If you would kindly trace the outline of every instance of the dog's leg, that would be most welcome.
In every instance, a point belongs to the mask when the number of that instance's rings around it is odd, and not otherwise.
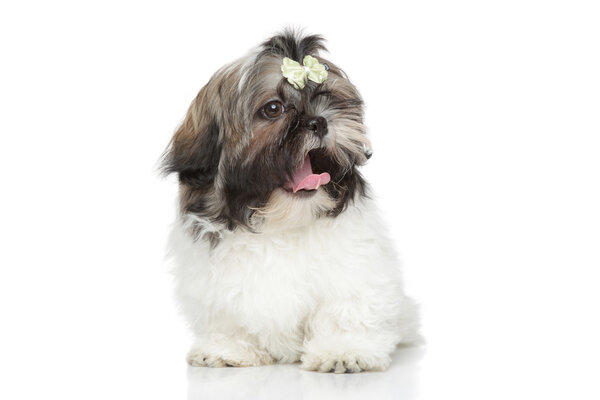
[[[320,307],[308,322],[307,329],[307,338],[304,345],[304,351],[301,357],[303,369],[316,371],[341,373],[367,371],[381,371],[386,369],[391,361],[390,355],[395,349],[397,344],[403,340],[402,318],[397,307],[378,307],[372,304],[366,304],[358,300],[350,300],[342,302],[334,302]]]
[[[222,367],[231,366],[240,367],[244,367],[266,365],[274,363],[274,359],[265,350],[261,349],[253,338],[240,332],[231,334],[209,333],[197,338],[187,356],[188,363],[193,366]]]

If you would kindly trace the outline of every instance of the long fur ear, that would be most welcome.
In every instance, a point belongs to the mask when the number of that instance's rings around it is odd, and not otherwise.
[[[203,88],[199,93],[190,106],[183,122],[174,135],[172,140],[163,157],[162,171],[166,174],[177,173],[180,183],[194,189],[204,189],[212,185],[217,174],[221,151],[221,144],[219,138],[219,125],[215,117],[211,115],[206,99],[206,88]]]

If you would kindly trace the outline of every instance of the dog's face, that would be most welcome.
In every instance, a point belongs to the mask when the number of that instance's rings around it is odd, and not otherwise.
[[[363,122],[362,98],[341,69],[317,54],[324,49],[320,36],[300,37],[294,33],[286,32],[268,40],[253,53],[219,70],[201,90],[191,105],[184,121],[175,134],[165,156],[164,168],[167,173],[175,172],[179,175],[181,212],[192,220],[197,234],[208,234],[213,240],[224,231],[242,227],[255,231],[303,225],[321,217],[336,217],[357,196],[365,195],[365,183],[356,168],[364,163],[371,153]],[[327,68],[327,79],[321,84],[308,80],[304,89],[296,89],[282,74],[282,62],[285,57],[301,62],[306,55],[312,55]]]

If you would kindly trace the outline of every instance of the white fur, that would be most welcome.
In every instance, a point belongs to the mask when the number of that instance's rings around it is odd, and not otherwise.
[[[372,200],[358,200],[337,217],[307,218],[307,222],[287,229],[267,229],[260,233],[253,233],[239,229],[234,232],[224,232],[218,245],[213,249],[207,240],[192,238],[184,216],[176,223],[170,238],[170,250],[173,258],[178,302],[197,339],[187,357],[189,364],[203,366],[253,366],[281,362],[302,362],[302,368],[326,372],[357,372],[363,370],[382,370],[389,366],[391,353],[400,342],[410,342],[416,338],[417,321],[415,304],[403,294],[399,263]]]

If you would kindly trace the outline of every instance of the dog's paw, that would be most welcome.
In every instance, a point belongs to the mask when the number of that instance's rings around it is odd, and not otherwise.
[[[335,354],[330,353],[318,354],[304,354],[301,358],[303,369],[311,371],[341,373],[354,373],[364,371],[383,371],[389,366],[390,362],[389,358],[384,359],[380,359],[373,357],[361,357],[353,353]]]
[[[197,367],[248,367],[274,364],[274,359],[266,353],[257,351],[239,352],[227,352],[227,355],[224,354],[220,355],[209,352],[202,349],[192,349],[187,356],[187,361],[189,365]]]
[[[204,352],[192,350],[188,354],[186,359],[189,365],[197,367],[224,367],[228,366],[227,362],[220,357],[213,355],[205,354]]]

